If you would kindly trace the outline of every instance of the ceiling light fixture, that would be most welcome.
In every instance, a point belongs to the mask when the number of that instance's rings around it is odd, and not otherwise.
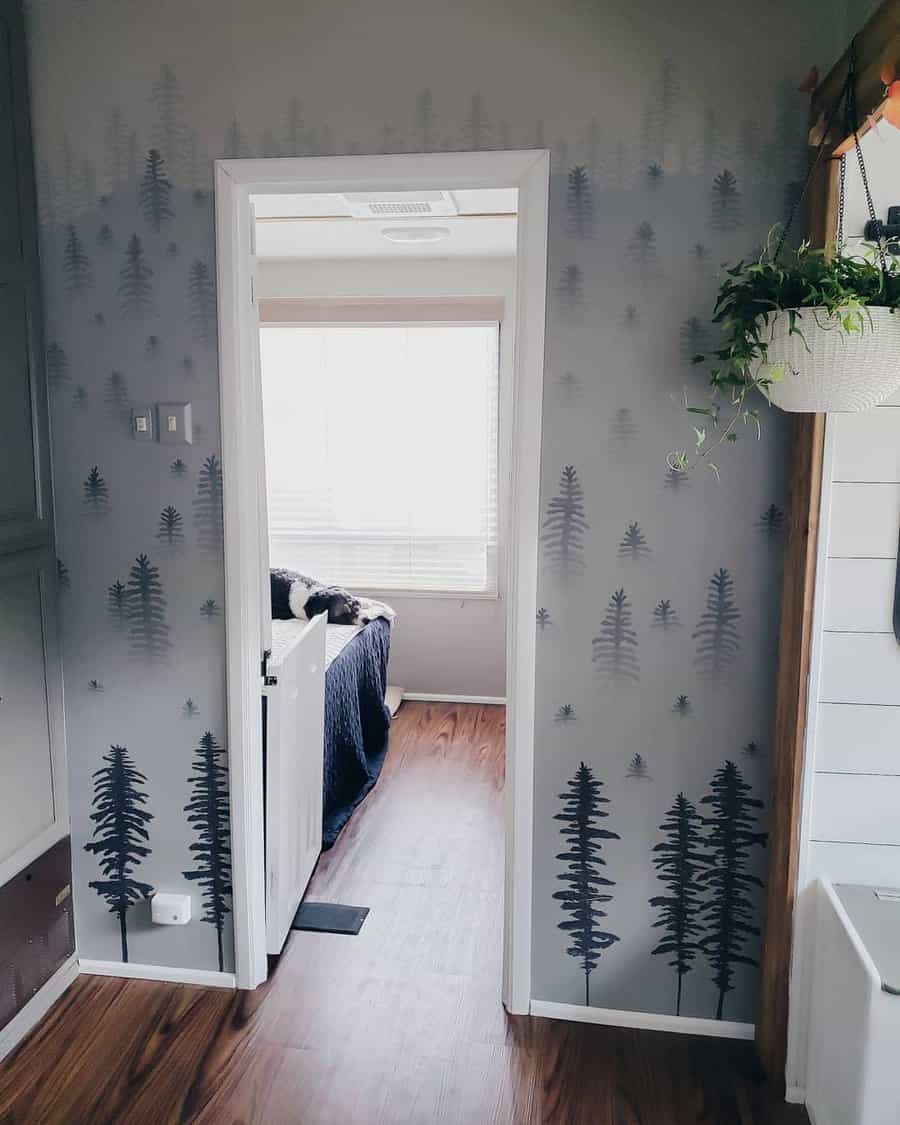
[[[393,242],[436,242],[449,237],[452,231],[446,227],[391,227],[382,229],[381,233],[384,238]]]

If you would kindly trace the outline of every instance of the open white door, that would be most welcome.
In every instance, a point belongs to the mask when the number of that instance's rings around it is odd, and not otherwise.
[[[324,701],[326,616],[322,613],[281,647],[277,643],[268,664],[266,687],[266,945],[268,954],[280,954],[321,850],[323,810]]]

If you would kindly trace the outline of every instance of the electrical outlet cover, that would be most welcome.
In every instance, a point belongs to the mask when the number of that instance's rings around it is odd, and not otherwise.
[[[193,434],[191,403],[161,403],[157,403],[158,433],[160,442],[168,444],[192,444]]]
[[[154,441],[154,412],[152,406],[134,406],[131,411],[131,427],[132,435],[136,440],[145,441]]]

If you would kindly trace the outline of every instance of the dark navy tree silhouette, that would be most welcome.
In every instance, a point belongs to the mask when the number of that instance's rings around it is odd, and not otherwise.
[[[658,162],[654,161],[648,165],[646,172],[647,181],[651,189],[655,190],[662,184],[664,177],[664,169]]]
[[[68,569],[61,558],[57,558],[56,562],[57,572],[57,583],[59,591],[68,591],[71,587],[71,579]]]
[[[152,302],[153,288],[152,283],[153,271],[146,261],[142,242],[137,234],[133,234],[129,240],[125,254],[125,262],[119,273],[119,284],[117,290],[122,314],[126,316],[140,315],[149,309]]]
[[[654,608],[652,620],[652,627],[661,629],[665,631],[678,628],[682,625],[676,610],[672,606],[670,599],[661,599]]]
[[[538,627],[543,631],[548,625],[552,624],[551,616],[548,610],[541,606],[536,613],[536,622]]]
[[[688,695],[681,694],[676,697],[671,710],[682,717],[688,715],[692,709],[692,705]]]
[[[159,232],[164,224],[174,219],[174,211],[172,203],[172,185],[166,174],[165,162],[159,150],[152,148],[147,153],[144,172],[139,189],[139,199],[142,212],[146,221],[154,231]]]
[[[709,580],[706,607],[691,637],[697,642],[695,664],[699,671],[715,680],[719,678],[736,659],[740,648],[740,636],[735,622],[741,617],[733,597],[733,581],[727,569],[721,567]]]
[[[185,808],[188,823],[199,838],[188,848],[193,855],[194,867],[183,872],[184,878],[198,883],[203,891],[204,912],[202,920],[216,929],[219,971],[224,971],[223,937],[231,892],[230,813],[228,795],[228,773],[224,746],[220,746],[211,732],[206,731],[197,748],[191,776],[187,779],[191,789],[191,798]]]
[[[758,962],[746,953],[747,942],[760,933],[752,896],[753,888],[762,888],[762,880],[747,870],[750,848],[766,845],[766,834],[755,830],[757,811],[763,807],[763,802],[750,796],[751,788],[744,780],[735,762],[727,761],[716,772],[711,783],[711,791],[700,802],[711,810],[702,820],[707,833],[708,864],[698,878],[711,894],[702,911],[705,932],[700,944],[713,970],[713,979],[719,992],[716,1019],[722,1019],[725,997],[732,989],[736,965],[756,966]]]
[[[626,777],[639,780],[652,780],[646,761],[640,753],[635,753],[630,761],[628,768],[626,772]]]
[[[107,589],[107,612],[114,622],[121,627],[125,625],[127,617],[126,586],[117,578]]]
[[[567,212],[567,228],[570,235],[579,238],[590,238],[593,234],[593,207],[590,172],[584,165],[576,165],[569,171],[566,202]]]
[[[617,409],[610,427],[611,436],[618,442],[624,445],[630,444],[637,435],[638,428],[633,419],[631,410],[625,406]]]
[[[558,493],[550,499],[542,525],[541,536],[547,563],[567,578],[583,570],[584,535],[590,526],[585,516],[583,489],[574,466],[568,465],[562,469]]]
[[[145,807],[148,799],[144,788],[147,778],[136,769],[126,747],[112,744],[109,753],[103,756],[104,765],[93,774],[94,781],[91,819],[94,823],[93,839],[84,845],[85,850],[98,856],[103,879],[89,881],[89,886],[105,899],[111,912],[119,919],[122,962],[128,962],[127,915],[129,907],[153,894],[153,887],[134,878],[135,870],[150,853],[148,824],[154,817]]]
[[[574,705],[566,703],[560,706],[556,711],[553,718],[557,722],[565,723],[575,721],[577,717]]]
[[[619,557],[636,561],[651,555],[651,550],[642,531],[636,521],[629,524],[618,547],[617,552]]]
[[[557,290],[561,306],[564,312],[571,314],[575,313],[581,307],[583,299],[583,272],[578,264],[571,264],[563,267],[561,272]]]
[[[130,408],[129,396],[125,376],[121,371],[114,370],[107,376],[104,393],[104,399],[109,416],[115,418],[123,418],[128,417]]]
[[[188,466],[182,458],[176,458],[170,465],[170,473],[177,478],[182,478],[187,474]]]
[[[735,175],[729,170],[725,169],[714,177],[711,193],[711,213],[710,222],[713,229],[723,233],[728,233],[740,227],[742,222],[741,196]]]
[[[193,502],[195,524],[198,530],[198,542],[201,548],[207,550],[217,550],[221,547],[223,538],[223,512],[222,501],[223,493],[222,468],[216,454],[212,454],[205,459],[199,474],[196,497]]]
[[[65,351],[58,342],[52,341],[48,346],[46,352],[46,369],[48,382],[52,390],[57,390],[70,380],[68,358]]]
[[[100,473],[98,466],[94,464],[83,484],[83,503],[93,512],[103,514],[109,511],[109,490],[106,482]]]
[[[216,313],[216,297],[215,286],[208,267],[204,261],[197,259],[192,264],[189,271],[188,286],[188,301],[189,317],[196,338],[204,344],[209,344],[215,339]]]
[[[561,903],[561,909],[569,917],[558,925],[568,936],[571,942],[566,951],[568,955],[578,960],[585,979],[585,1004],[590,1006],[590,977],[604,951],[620,940],[618,936],[602,928],[601,919],[608,917],[601,905],[611,901],[613,896],[604,889],[616,884],[600,872],[607,865],[602,855],[602,840],[619,839],[617,834],[597,825],[610,814],[602,806],[609,804],[609,799],[601,795],[602,783],[594,776],[593,771],[582,762],[567,785],[568,791],[559,795],[563,808],[553,817],[565,826],[559,831],[565,840],[565,850],[555,857],[565,864],[565,871],[556,877],[565,884],[565,889],[554,892],[553,898]]]
[[[71,294],[77,294],[91,285],[92,281],[92,272],[89,258],[75,225],[70,223],[66,228],[66,240],[63,253],[63,271],[66,289]]]
[[[664,930],[664,935],[652,951],[652,955],[669,956],[668,964],[676,972],[676,1015],[680,1015],[683,979],[692,969],[694,960],[701,951],[703,928],[700,915],[703,899],[698,877],[707,860],[701,828],[701,818],[692,803],[680,792],[659,827],[664,839],[653,847],[653,864],[668,893],[650,898],[649,902],[658,912],[653,927]]]
[[[419,93],[416,100],[415,121],[414,125],[418,148],[422,152],[429,152],[435,150],[438,144],[436,118],[432,91],[426,88]]]
[[[592,661],[607,679],[637,681],[639,677],[639,662],[637,652],[637,635],[632,625],[632,610],[624,589],[620,588],[611,595],[599,634],[592,642]]]
[[[200,612],[207,620],[211,620],[219,615],[220,609],[216,600],[212,598],[207,598],[202,604],[200,608]]]
[[[627,252],[628,258],[634,266],[640,280],[645,282],[655,268],[657,259],[655,230],[649,222],[645,219],[637,227],[628,243]]]
[[[172,644],[169,638],[169,627],[166,621],[166,603],[158,570],[144,553],[137,557],[131,568],[125,594],[126,610],[132,652],[151,661],[165,659]]]
[[[491,126],[485,107],[484,100],[480,92],[476,91],[470,98],[468,112],[460,134],[461,149],[477,151],[490,148],[491,144]]]
[[[784,511],[774,504],[770,504],[768,508],[762,513],[757,523],[758,528],[769,538],[774,538],[778,537],[783,529],[784,523]]]
[[[742,749],[742,754],[752,761],[758,760],[764,753],[761,747],[756,742],[751,740]]]
[[[182,515],[170,504],[162,509],[160,514],[156,538],[169,546],[177,545],[184,542]]]

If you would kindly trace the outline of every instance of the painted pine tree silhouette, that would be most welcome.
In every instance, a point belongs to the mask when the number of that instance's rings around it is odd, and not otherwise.
[[[682,359],[690,364],[697,355],[705,350],[708,336],[707,331],[702,321],[696,316],[691,316],[681,324],[679,333],[680,337],[680,350]]]
[[[679,694],[676,698],[673,704],[672,709],[675,713],[682,717],[688,715],[692,710],[692,705],[688,696],[684,694]]]
[[[657,262],[656,235],[653,227],[648,220],[644,220],[637,227],[628,243],[627,252],[628,259],[633,265],[640,280],[645,281],[654,270]]]
[[[200,612],[208,621],[220,615],[220,609],[216,600],[212,598],[207,598],[202,604],[200,608]]]
[[[671,603],[671,599],[661,599],[654,608],[652,618],[651,627],[667,631],[681,627],[681,622],[677,613]]]
[[[548,610],[541,606],[536,612],[536,625],[543,631],[548,625],[552,624],[551,616]]]
[[[624,310],[622,318],[624,326],[629,329],[634,329],[638,327],[640,323],[640,315],[637,308],[634,304],[627,304]]]
[[[178,257],[179,249],[177,242],[173,241],[167,242],[166,253],[167,258],[172,259]]]
[[[610,814],[601,806],[609,804],[609,799],[601,795],[602,783],[594,775],[593,771],[582,762],[567,784],[568,791],[559,795],[563,809],[553,817],[565,825],[559,832],[565,839],[564,850],[555,857],[565,864],[565,870],[556,877],[565,884],[565,889],[554,892],[553,898],[561,903],[561,909],[569,917],[558,925],[568,936],[571,943],[565,952],[578,961],[585,978],[585,1004],[590,1005],[590,977],[602,954],[619,940],[618,936],[602,928],[601,920],[608,916],[600,905],[612,901],[612,895],[604,889],[616,884],[600,872],[607,864],[602,855],[602,841],[620,838],[617,834],[599,826],[599,822]]]
[[[93,314],[92,319],[93,324],[98,327],[103,327],[105,323],[105,316],[102,311],[98,311]]]
[[[74,224],[69,223],[66,228],[66,238],[63,254],[63,273],[67,292],[71,294],[77,294],[91,285],[92,281],[92,273],[90,261],[81,238]]]
[[[198,530],[198,543],[202,549],[215,550],[221,547],[223,538],[223,509],[222,505],[223,485],[221,464],[215,454],[211,454],[205,459],[198,478],[196,497],[193,502],[195,524]]]
[[[98,466],[94,464],[83,484],[83,502],[92,512],[101,514],[109,511],[109,490],[106,482],[100,473]]]
[[[741,194],[738,187],[736,176],[730,170],[726,169],[715,176],[711,191],[711,208],[710,221],[713,229],[723,233],[731,232],[741,226],[742,220]]]
[[[167,545],[172,546],[184,543],[183,520],[181,515],[172,505],[168,505],[161,510],[156,534],[156,538]]]
[[[774,504],[770,504],[768,508],[762,513],[757,523],[758,528],[769,538],[773,539],[780,535],[784,525],[784,511]]]
[[[144,163],[144,172],[138,197],[141,201],[141,209],[146,220],[153,230],[159,233],[164,223],[169,223],[174,217],[174,209],[172,205],[172,184],[165,171],[165,162],[159,149],[151,149],[147,154]]]
[[[123,627],[127,620],[126,586],[117,578],[107,589],[107,613],[118,626]]]
[[[242,128],[237,118],[233,118],[227,129],[224,141],[224,156],[229,159],[245,158],[250,155],[250,150]]]
[[[86,409],[88,405],[89,395],[87,390],[83,385],[79,384],[73,393],[72,399],[74,407],[81,409]]]
[[[132,652],[151,661],[165,659],[172,644],[169,638],[169,627],[166,621],[166,602],[157,567],[153,565],[145,554],[140,554],[131,568],[125,593],[126,615]]]
[[[181,364],[185,379],[189,379],[193,377],[195,370],[195,362],[192,356],[188,354],[183,357]]]
[[[711,895],[701,911],[705,932],[700,943],[713,971],[713,979],[719,992],[716,1019],[722,1019],[725,997],[734,987],[734,972],[737,965],[757,966],[757,961],[746,953],[747,942],[760,933],[752,896],[753,888],[762,888],[762,880],[747,870],[751,847],[765,846],[767,834],[756,831],[757,810],[762,809],[764,802],[750,796],[751,788],[744,780],[736,764],[728,760],[716,772],[711,783],[711,792],[702,798],[701,804],[708,807],[711,815],[702,817],[706,831],[707,867],[699,874],[699,880]]]
[[[690,258],[692,266],[699,272],[704,272],[708,266],[710,251],[708,247],[702,243],[698,242],[693,244],[690,253]]]
[[[117,186],[128,178],[128,157],[130,130],[119,107],[113,109],[108,122],[104,137],[106,153],[106,175],[108,183],[112,188]]]
[[[572,400],[581,388],[582,382],[573,371],[567,370],[558,377],[557,382],[561,392],[566,401]]]
[[[664,177],[664,169],[658,162],[654,161],[648,165],[646,172],[647,181],[650,188],[655,190],[662,184]]]
[[[740,648],[740,637],[736,624],[741,615],[734,601],[733,580],[726,568],[721,568],[709,579],[706,607],[691,638],[697,642],[695,664],[700,672],[715,680],[719,678],[736,659]]]
[[[613,420],[610,425],[610,433],[617,442],[623,445],[631,444],[638,432],[638,425],[634,422],[631,410],[626,407],[621,407],[616,410]]]
[[[566,723],[576,721],[577,717],[574,705],[566,703],[558,707],[554,715],[555,722]]]
[[[593,205],[590,172],[584,165],[575,165],[568,173],[567,194],[566,201],[568,234],[578,238],[590,238],[593,234]]]
[[[197,259],[190,266],[188,281],[188,302],[189,318],[196,338],[206,346],[215,339],[216,315],[216,298],[215,285],[208,266],[204,261]]]
[[[742,754],[752,761],[758,760],[759,758],[763,756],[764,751],[762,749],[756,742],[751,740],[742,749]]]
[[[129,417],[130,403],[126,380],[122,371],[114,370],[107,376],[104,393],[104,400],[109,416],[115,418]]]
[[[483,97],[477,90],[470,98],[468,110],[460,135],[460,145],[461,149],[476,151],[490,148],[491,142],[491,125],[487,114]]]
[[[599,633],[592,641],[592,661],[608,680],[628,680],[637,681],[639,677],[639,662],[637,652],[637,634],[633,627],[631,606],[624,589],[620,588],[611,595]]]
[[[152,129],[152,140],[154,148],[160,152],[168,167],[175,171],[179,169],[184,158],[188,141],[188,132],[183,117],[183,97],[178,80],[171,66],[167,64],[161,67],[160,76],[151,88],[151,101],[157,116]]]
[[[664,481],[665,487],[675,492],[683,488],[689,488],[691,483],[688,474],[683,470],[670,466],[666,470]]]
[[[128,962],[127,917],[129,907],[153,894],[153,886],[135,879],[134,874],[142,860],[150,854],[148,825],[154,816],[145,808],[148,798],[144,788],[147,778],[136,769],[126,747],[112,744],[110,752],[101,758],[105,764],[93,774],[94,781],[91,819],[94,823],[93,839],[84,845],[85,851],[97,855],[103,878],[89,882],[89,886],[105,899],[111,912],[119,919],[122,962]]]
[[[199,713],[199,709],[194,700],[189,696],[185,701],[182,707],[182,716],[189,719],[196,717]]]
[[[541,538],[547,563],[565,577],[571,577],[583,569],[584,534],[590,526],[585,516],[583,489],[575,467],[567,464],[562,471],[557,495],[550,499],[542,525]]]
[[[701,817],[692,803],[679,793],[660,827],[664,839],[653,847],[653,864],[668,893],[650,898],[650,905],[658,912],[653,927],[665,931],[663,935],[651,954],[670,957],[668,964],[676,973],[676,1015],[680,1015],[683,979],[692,970],[694,961],[700,952],[703,929],[700,915],[703,899],[699,876],[706,863]]]
[[[159,357],[162,351],[162,342],[159,336],[155,334],[151,334],[147,338],[145,345],[145,353],[149,359],[155,359]]]
[[[105,249],[113,248],[114,243],[114,235],[111,227],[108,223],[104,223],[98,228],[97,239],[98,245]]]
[[[571,314],[575,313],[581,307],[583,300],[583,273],[580,267],[574,263],[563,267],[561,272],[557,290],[561,306],[564,312]]]
[[[185,808],[188,823],[199,838],[190,845],[194,866],[183,872],[185,878],[196,883],[202,888],[204,908],[203,921],[216,927],[219,972],[224,970],[223,938],[231,893],[230,812],[228,794],[228,774],[224,747],[220,746],[211,732],[207,730],[202,737],[196,752],[191,776],[187,779],[191,789],[191,797]]]
[[[57,390],[65,384],[70,381],[69,370],[69,362],[65,351],[57,341],[51,341],[46,350],[46,372],[49,385],[52,390]]]
[[[652,780],[646,761],[640,753],[635,753],[630,761],[628,768],[626,772],[626,777],[639,780]]]
[[[651,550],[642,531],[636,521],[629,524],[618,546],[617,553],[619,557],[635,561],[647,557],[651,554]]]
[[[152,283],[153,271],[147,263],[142,242],[137,234],[133,234],[129,240],[125,254],[125,262],[119,273],[119,284],[117,289],[121,312],[126,316],[135,316],[147,311],[152,302],[153,288]]]
[[[170,473],[177,478],[182,478],[187,474],[188,466],[182,458],[176,458],[170,465]]]

